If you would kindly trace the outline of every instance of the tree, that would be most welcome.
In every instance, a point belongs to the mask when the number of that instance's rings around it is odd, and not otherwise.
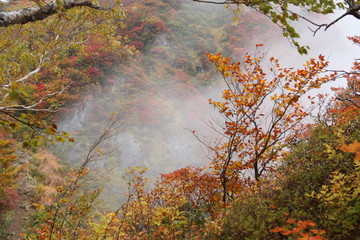
[[[117,28],[122,26],[123,13],[120,7],[114,4],[112,9],[106,12],[91,8],[71,8],[67,9],[59,8],[57,17],[50,17],[45,21],[30,21],[23,25],[10,25],[0,29],[2,33],[0,37],[0,87],[0,130],[16,133],[22,132],[26,133],[17,137],[25,141],[26,145],[36,146],[45,141],[44,134],[55,135],[55,140],[62,141],[69,137],[67,133],[58,132],[57,126],[49,121],[58,110],[65,105],[76,101],[76,95],[89,79],[94,78],[91,71],[78,71],[82,66],[66,68],[67,58],[82,56],[86,56],[87,44],[95,40],[105,42],[104,46],[110,46],[114,49],[118,49],[124,46],[115,35]],[[66,1],[73,7],[85,2]],[[31,10],[23,10],[27,13]],[[16,5],[10,7],[20,7]],[[52,1],[50,5],[56,2]]]
[[[101,187],[93,190],[89,186],[89,182],[94,180],[89,177],[90,166],[93,162],[98,160],[108,153],[112,151],[112,149],[107,148],[107,142],[113,137],[118,135],[120,130],[118,126],[120,118],[120,114],[113,114],[110,118],[103,132],[94,142],[90,147],[80,167],[71,171],[63,185],[57,187],[57,193],[54,195],[53,202],[48,205],[43,205],[35,204],[38,210],[34,216],[33,224],[28,230],[26,234],[22,234],[22,239],[96,239],[91,237],[95,234],[92,228],[94,214],[93,209],[95,203],[102,189]]]
[[[314,36],[318,30],[322,29],[326,30],[335,24],[343,18],[347,16],[352,16],[360,20],[360,5],[359,1],[351,0],[336,1],[332,0],[301,0],[289,1],[267,0],[263,1],[253,0],[226,0],[222,1],[202,0],[192,0],[198,2],[215,4],[234,5],[238,6],[237,7],[234,13],[239,14],[240,6],[248,7],[267,16],[269,19],[281,28],[285,37],[290,39],[292,43],[296,46],[300,54],[306,54],[309,47],[307,46],[301,46],[295,39],[300,37],[299,33],[294,29],[292,22],[298,21],[300,19],[304,20],[317,28],[313,30]],[[307,17],[307,15],[313,16],[319,14],[325,15],[333,13],[338,10],[346,11],[342,15],[329,23],[319,24]]]
[[[360,108],[360,65],[359,61],[355,61],[352,67],[350,72],[344,71],[338,71],[347,81],[347,87],[345,88],[339,87],[341,88],[333,88],[334,91],[336,91],[336,95],[334,105],[329,111],[330,115],[331,113],[335,114],[335,119],[340,117],[345,120],[352,120],[352,117],[356,117],[359,112]],[[355,36],[353,37],[349,37],[349,39],[359,46],[360,43],[360,36]]]
[[[53,0],[49,2],[32,0],[38,6],[24,8],[19,10],[9,11],[0,12],[0,27],[6,27],[17,24],[25,24],[31,22],[42,20],[52,15],[57,14],[76,7],[86,7],[98,10],[107,10],[105,11],[111,10],[111,7],[104,6],[100,6],[95,4],[91,1],[64,0],[62,1]]]
[[[99,224],[97,227],[104,239],[169,239],[169,237],[176,239],[204,239],[207,233],[204,231],[209,223],[213,222],[219,213],[220,206],[218,182],[213,174],[201,168],[189,167],[183,168],[171,173],[162,175],[158,178],[151,190],[147,189],[148,180],[143,175],[147,169],[135,167],[127,170],[124,177],[128,185],[127,198],[126,202],[117,210],[109,214],[105,219],[106,225]]]
[[[36,147],[47,142],[74,140],[68,133],[58,130],[53,121],[54,115],[63,107],[74,103],[78,98],[79,89],[84,89],[84,83],[90,82],[95,83],[87,71],[79,72],[80,65],[76,69],[73,62],[72,68],[65,68],[67,59],[75,56],[84,55],[90,41],[98,40],[107,43],[103,46],[112,45],[112,50],[118,50],[124,46],[115,35],[115,30],[123,25],[121,21],[124,17],[121,7],[115,2],[110,4],[111,9],[99,8],[87,1],[82,2],[68,1],[62,5],[62,1],[52,1],[48,3],[41,1],[33,1],[39,5],[36,7],[24,8],[25,1],[11,1],[1,3],[0,22],[0,147],[1,151],[0,168],[0,223],[2,229],[5,222],[12,218],[4,214],[16,206],[18,172],[28,165],[16,167],[18,161],[16,157],[23,151],[15,151],[18,146],[15,140],[22,141],[24,147]],[[4,229],[0,230],[2,237]],[[42,21],[37,20],[47,19]]]
[[[277,59],[271,58],[269,62],[271,67],[267,72],[263,70],[261,65],[266,56],[262,55],[253,57],[246,55],[243,62],[233,62],[228,58],[223,57],[219,54],[215,55],[209,55],[210,60],[215,64],[222,75],[226,84],[226,88],[222,95],[223,101],[214,101],[210,99],[209,102],[218,112],[223,121],[213,121],[208,124],[221,136],[213,142],[201,140],[208,148],[212,152],[211,163],[221,182],[223,193],[223,200],[225,204],[230,196],[231,200],[241,188],[239,182],[251,183],[252,179],[259,181],[266,172],[273,171],[278,161],[286,148],[286,144],[290,136],[303,131],[302,121],[309,115],[301,104],[300,99],[310,91],[333,79],[334,75],[320,75],[328,64],[320,54],[319,59],[311,59],[304,64],[304,68],[296,70],[280,67]]]
[[[295,239],[297,234],[321,235],[328,239],[356,239],[359,234],[359,213],[360,209],[359,192],[359,144],[356,140],[352,143],[359,135],[359,124],[344,124],[341,117],[339,124],[327,127],[316,124],[300,138],[288,146],[291,151],[282,159],[282,163],[272,175],[257,188],[252,191],[242,191],[231,206],[225,219],[223,225],[222,239],[231,239],[235,238],[246,239],[284,239],[284,234]],[[352,120],[358,122],[359,116]],[[316,223],[316,231],[314,231],[314,223]],[[303,228],[307,226],[313,229]],[[302,225],[306,222],[311,224]]]
[[[0,149],[1,154],[0,161],[0,221],[2,221],[5,213],[8,209],[12,209],[15,207],[15,203],[18,196],[14,186],[16,182],[16,174],[20,171],[21,167],[17,167],[13,166],[14,162],[16,161],[15,148],[13,141],[9,140],[4,140],[0,138]]]

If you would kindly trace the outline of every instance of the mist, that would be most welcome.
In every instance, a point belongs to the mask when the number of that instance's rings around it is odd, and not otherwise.
[[[78,165],[91,144],[102,131],[111,113],[118,112],[122,116],[119,124],[120,134],[112,139],[109,146],[111,152],[91,166],[106,184],[104,193],[108,198],[111,194],[114,201],[120,199],[125,187],[121,177],[125,168],[137,166],[149,168],[146,176],[153,180],[161,173],[167,173],[189,165],[201,167],[208,164],[207,151],[190,131],[195,130],[206,136],[215,137],[215,133],[205,125],[215,112],[208,103],[208,98],[219,99],[224,86],[221,77],[207,61],[205,52],[213,53],[222,52],[224,56],[238,57],[245,52],[253,52],[256,43],[265,43],[264,52],[279,59],[284,67],[297,66],[302,65],[309,57],[323,54],[330,60],[330,69],[349,69],[358,50],[344,37],[355,34],[350,27],[352,20],[341,21],[325,32],[319,31],[314,38],[312,32],[305,28],[301,29],[301,43],[312,47],[308,56],[300,56],[287,40],[283,38],[280,31],[269,22],[264,24],[264,29],[261,35],[242,35],[233,31],[240,28],[232,25],[232,12],[220,5],[202,4],[189,1],[184,3],[178,11],[177,19],[180,23],[167,23],[173,32],[159,34],[150,45],[146,53],[138,56],[135,61],[121,68],[114,76],[115,83],[106,87],[102,91],[89,94],[80,106],[74,108],[73,113],[62,116],[58,123],[59,129],[72,133],[75,137],[75,143],[58,145],[53,149],[59,157],[73,166]],[[238,34],[242,42],[236,42],[229,38]],[[335,81],[331,86],[344,86],[344,81]],[[260,26],[254,26],[252,32],[256,32]],[[256,18],[247,20],[254,22]],[[194,84],[195,80],[202,84]]]
[[[328,70],[344,70],[349,71],[355,59],[359,58],[360,49],[350,40],[347,37],[358,35],[357,25],[359,20],[351,16],[347,16],[335,24],[325,31],[323,27],[314,35],[313,31],[316,27],[302,20],[295,24],[297,30],[301,36],[298,40],[301,45],[305,45],[310,47],[308,54],[302,56],[298,54],[296,48],[291,46],[287,39],[282,37],[280,32],[276,33],[280,36],[276,42],[266,43],[269,52],[269,56],[273,56],[280,59],[280,63],[284,63],[288,66],[300,67],[308,58],[315,58],[320,55],[324,55],[329,62]],[[316,19],[317,15],[308,17],[318,23],[329,23],[344,13],[339,11],[335,13],[327,16],[320,16]],[[337,79],[336,81],[326,84],[319,92],[331,93],[331,87],[345,87],[346,83],[345,79]]]

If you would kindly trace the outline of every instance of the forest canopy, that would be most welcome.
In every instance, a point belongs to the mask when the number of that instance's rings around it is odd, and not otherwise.
[[[359,62],[355,60],[349,70],[329,71],[327,57],[322,55],[304,61],[300,67],[283,66],[280,59],[266,55],[266,46],[255,41],[272,41],[275,35],[263,19],[268,18],[283,31],[283,36],[291,40],[302,55],[310,49],[297,43],[299,36],[293,23],[300,20],[311,25],[314,35],[320,30],[329,28],[346,16],[360,17],[358,1],[267,1],[245,0],[208,1],[204,0],[88,1],[67,0],[66,1],[13,1],[2,3],[0,18],[0,238],[43,239],[299,239],[357,239],[360,234],[360,189]],[[174,124],[197,123],[198,129],[182,129],[199,145],[205,146],[200,157],[192,148],[195,144],[173,129]],[[214,117],[204,123],[195,105],[200,105],[201,100],[210,106]],[[340,79],[346,81],[348,86],[332,88],[332,97],[321,92],[322,86]],[[343,14],[325,24],[312,21],[314,16],[331,14],[341,10]],[[360,45],[360,36],[348,37],[351,43]],[[229,7],[221,10],[206,7],[214,4]],[[243,11],[244,6],[262,14],[257,15],[252,11]],[[117,180],[108,185],[104,184],[110,177]],[[207,3],[199,7],[193,7],[194,2]],[[184,167],[192,158],[199,161]],[[207,132],[202,131],[201,124],[209,127]],[[155,169],[163,172],[154,177]],[[123,171],[129,161],[133,164]],[[204,164],[198,159],[208,159]]]

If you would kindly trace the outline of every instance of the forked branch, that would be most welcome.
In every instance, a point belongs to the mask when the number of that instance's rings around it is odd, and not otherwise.
[[[0,12],[0,27],[6,27],[17,24],[24,24],[37,21],[42,20],[50,16],[58,13],[61,11],[69,9],[76,7],[86,7],[98,10],[108,11],[112,9],[109,7],[97,5],[89,1],[64,0],[60,2],[55,0],[52,1],[45,4],[46,5],[36,7],[24,8],[19,10],[4,12]]]

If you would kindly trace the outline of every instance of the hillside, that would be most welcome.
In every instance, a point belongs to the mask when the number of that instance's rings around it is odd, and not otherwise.
[[[296,36],[284,20],[289,15],[265,15],[273,11],[266,4],[248,8],[181,0],[142,1],[124,0],[120,3],[115,1],[101,1],[96,4],[112,6],[111,10],[90,5],[59,8],[56,13],[40,21],[2,27],[0,41],[1,66],[0,145],[0,238],[7,239],[285,239],[358,239],[360,226],[359,101],[359,63],[355,61],[347,70],[331,71],[326,56],[308,57],[294,68],[267,54],[266,42],[271,46],[281,38],[281,31],[293,45],[293,50],[303,53],[308,48],[297,45]],[[321,89],[334,81],[348,82],[345,88],[332,88],[329,97]],[[4,12],[25,7],[27,3],[13,1],[1,6]],[[313,6],[313,11],[323,14],[332,6],[331,0],[327,6]],[[348,42],[359,45],[359,37],[354,36]],[[32,6],[42,8],[44,3],[33,1]],[[279,14],[288,11],[283,5]],[[288,47],[279,46],[284,52]]]

